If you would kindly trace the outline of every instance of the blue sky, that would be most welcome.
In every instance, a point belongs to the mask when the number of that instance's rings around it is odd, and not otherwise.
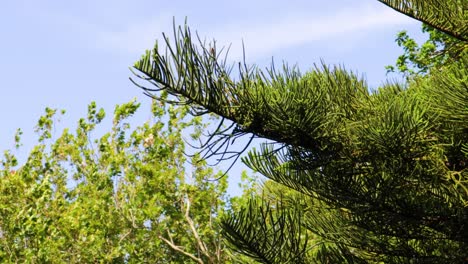
[[[247,62],[267,67],[272,58],[279,63],[297,64],[302,71],[306,71],[322,59],[328,64],[340,64],[365,76],[370,86],[375,88],[386,79],[384,66],[394,63],[401,50],[394,42],[396,32],[405,29],[421,40],[420,23],[396,12],[373,0],[332,0],[328,1],[308,0],[273,1],[259,0],[222,1],[204,0],[199,1],[93,0],[70,1],[48,0],[16,0],[3,2],[0,12],[0,75],[1,79],[0,90],[0,150],[12,148],[14,133],[18,127],[23,130],[25,147],[20,155],[25,155],[36,139],[33,133],[34,125],[46,106],[67,110],[67,115],[62,122],[64,126],[73,126],[79,118],[85,115],[87,103],[95,101],[110,114],[116,105],[137,97],[147,107],[149,101],[128,79],[131,74],[128,68],[160,37],[162,32],[171,32],[174,16],[177,23],[182,24],[187,16],[189,26],[208,40],[215,38],[218,46],[232,45],[230,60],[239,60],[242,56],[242,40],[245,45]],[[150,115],[144,112],[134,118],[136,124],[144,122]],[[243,169],[239,163],[231,175]]]

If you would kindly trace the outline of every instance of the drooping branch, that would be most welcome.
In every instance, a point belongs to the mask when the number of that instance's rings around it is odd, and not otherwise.
[[[442,1],[436,0],[378,0],[378,1],[391,8],[414,19],[418,20],[447,34],[461,41],[468,42],[468,8],[466,1],[454,0],[446,0]]]
[[[264,201],[258,203],[255,199],[251,199],[247,206],[242,208],[239,212],[226,216],[222,222],[225,237],[230,245],[233,245],[238,252],[248,256],[262,263],[307,263],[308,237],[306,230],[302,228],[302,212],[293,206],[286,208],[279,200],[274,206]]]
[[[224,119],[231,120],[235,125],[228,131],[221,124],[201,147],[205,152],[204,158],[220,156],[219,160],[238,158],[239,152],[231,152],[228,147],[237,138],[249,133],[287,145],[292,145],[315,151],[329,151],[338,147],[340,140],[328,132],[337,130],[330,126],[341,125],[340,118],[353,118],[357,102],[368,95],[368,89],[364,81],[341,67],[330,68],[323,64],[306,75],[302,75],[297,69],[285,66],[279,71],[272,65],[271,69],[263,71],[254,66],[239,63],[237,80],[231,76],[232,67],[228,67],[225,60],[219,60],[222,56],[217,53],[216,47],[203,42],[198,38],[198,42],[194,42],[189,27],[175,29],[173,42],[165,36],[166,52],[162,54],[157,44],[151,52],[147,52],[134,66],[142,75],[136,75],[136,77],[153,85],[154,89],[138,84],[149,96],[158,97],[157,91],[163,90],[174,96],[177,103],[190,103],[194,114],[215,113]]]

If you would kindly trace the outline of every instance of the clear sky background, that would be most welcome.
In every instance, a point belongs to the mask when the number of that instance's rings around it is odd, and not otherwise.
[[[144,105],[144,110],[132,120],[137,124],[143,123],[150,116],[148,107],[150,100],[127,79],[132,75],[128,68],[148,49],[152,48],[156,39],[160,39],[162,32],[172,33],[173,17],[178,24],[183,24],[186,16],[190,27],[208,40],[216,39],[218,46],[232,45],[230,60],[242,59],[242,40],[245,45],[247,62],[267,67],[272,58],[279,64],[284,61],[291,65],[297,64],[302,71],[306,71],[322,59],[328,64],[339,64],[366,77],[371,88],[376,88],[386,80],[385,65],[393,64],[402,51],[394,42],[396,32],[406,29],[411,35],[421,40],[420,23],[396,12],[374,0],[331,0],[327,1],[309,0],[270,1],[262,0],[217,1],[211,0],[188,1],[134,0],[90,0],[70,1],[48,0],[16,0],[2,2],[0,15],[0,150],[13,148],[13,135],[18,127],[24,131],[24,147],[19,155],[25,156],[36,140],[33,130],[36,122],[46,106],[68,110],[62,126],[74,127],[79,118],[85,116],[88,102],[96,101],[98,106],[105,109],[109,117],[116,104],[127,102],[136,96]],[[230,174],[233,180],[244,167],[240,162]],[[104,126],[110,127],[110,120]]]

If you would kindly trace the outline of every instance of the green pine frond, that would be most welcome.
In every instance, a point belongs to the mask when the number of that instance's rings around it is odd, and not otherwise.
[[[295,68],[270,69],[263,71],[254,66],[239,64],[237,68],[238,76],[233,78],[233,67],[227,65],[224,52],[191,36],[189,28],[176,28],[172,42],[165,36],[165,53],[157,46],[135,64],[137,79],[154,86],[149,88],[134,82],[150,96],[157,97],[164,91],[173,103],[189,104],[194,114],[214,113],[222,117],[220,124],[201,147],[205,157],[219,155],[219,160],[238,157],[243,150],[232,152],[229,148],[236,138],[248,134],[274,141],[250,152],[243,160],[249,167],[276,182],[290,188],[298,193],[296,201],[308,200],[309,206],[319,203],[327,206],[326,210],[317,210],[280,199],[265,201],[252,200],[249,205],[240,211],[227,217],[223,223],[228,241],[241,252],[265,263],[300,263],[308,261],[340,263],[356,263],[360,261],[395,263],[455,263],[465,259],[468,242],[467,214],[468,194],[467,180],[468,164],[467,63],[464,51],[452,62],[429,73],[427,78],[416,79],[406,85],[387,83],[374,92],[369,92],[365,81],[341,67],[330,67],[322,64],[303,74]],[[451,4],[461,2],[453,0],[446,3],[431,1],[381,1],[408,14],[455,36],[466,38],[466,24],[460,24],[458,9],[454,11]],[[309,244],[303,234],[315,237]],[[446,14],[453,17],[453,21],[444,22]],[[232,125],[224,126],[226,120],[232,121]]]
[[[251,257],[261,263],[293,264],[310,263],[307,259],[308,237],[306,230],[303,226],[302,219],[302,210],[296,207],[285,207],[281,202],[281,200],[274,204],[252,198],[246,207],[242,208],[239,212],[227,216],[222,222],[225,237],[234,250]]]
[[[403,14],[418,20],[460,40],[467,42],[468,40],[468,4],[466,0],[445,0],[441,1],[439,0],[377,0],[380,2]]]
[[[309,73],[302,75],[297,69],[285,67],[279,72],[272,66],[271,70],[263,71],[253,66],[239,65],[239,77],[237,81],[231,75],[232,68],[227,66],[224,60],[218,60],[222,54],[211,54],[210,49],[214,50],[200,41],[194,44],[189,28],[177,28],[173,44],[166,38],[166,52],[162,53],[156,45],[152,52],[147,52],[133,67],[144,75],[135,75],[140,79],[156,87],[151,88],[145,87],[133,81],[149,95],[156,98],[159,91],[163,90],[174,96],[177,103],[186,103],[191,105],[194,114],[215,113],[224,118],[233,121],[236,125],[230,136],[242,135],[246,133],[253,133],[258,136],[276,141],[312,149],[321,149],[337,147],[333,138],[338,131],[345,131],[342,120],[356,118],[357,108],[368,95],[367,85],[362,79],[340,67],[317,66]],[[210,152],[218,149],[207,143]],[[222,134],[221,127],[213,134]],[[220,146],[225,146],[224,142],[220,142]],[[325,136],[329,140],[323,140]]]
[[[441,118],[455,122],[460,129],[468,129],[468,49],[459,60],[446,67],[443,71],[434,72],[428,81],[427,80],[424,84],[427,90],[425,96],[433,110],[435,112],[440,115]]]

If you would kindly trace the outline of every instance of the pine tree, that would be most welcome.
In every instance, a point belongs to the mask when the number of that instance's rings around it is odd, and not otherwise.
[[[396,10],[424,22],[464,43],[459,58],[422,78],[405,84],[389,83],[371,92],[362,78],[344,68],[318,65],[311,71],[304,74],[296,69],[285,66],[279,71],[273,66],[267,72],[245,64],[238,64],[239,78],[232,78],[232,68],[222,58],[222,53],[211,53],[217,48],[195,42],[188,27],[174,29],[176,38],[171,42],[165,37],[167,46],[166,53],[160,52],[157,45],[136,63],[135,67],[141,74],[136,76],[155,85],[152,89],[133,81],[149,95],[158,99],[158,91],[165,90],[174,96],[173,102],[190,105],[194,115],[214,113],[222,117],[221,123],[201,148],[205,156],[217,156],[220,160],[239,157],[240,152],[230,151],[229,147],[236,138],[246,135],[272,140],[241,159],[249,166],[283,187],[278,191],[270,192],[275,199],[253,198],[248,206],[226,218],[223,223],[225,236],[237,250],[264,263],[465,263],[468,259],[468,100],[468,37],[465,1],[415,1],[380,1]],[[227,128],[223,125],[226,120],[233,121]]]

